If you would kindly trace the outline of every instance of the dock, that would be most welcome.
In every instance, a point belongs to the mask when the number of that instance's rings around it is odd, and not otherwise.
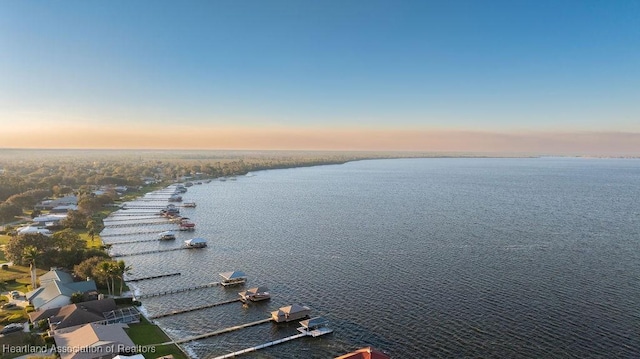
[[[145,294],[144,293],[136,296],[136,300],[137,299],[160,296],[165,295],[184,292],[194,290],[208,288],[221,285],[219,282],[212,282],[214,283],[209,283],[195,286],[175,289],[164,291]]]
[[[151,316],[147,319],[155,319],[167,317],[180,314],[211,308],[231,303],[240,302],[239,298],[234,299],[200,306],[181,310],[178,310],[167,313]]]
[[[180,271],[175,273],[162,274],[158,275],[145,277],[129,279],[125,279],[125,282],[137,282],[141,281],[168,277],[177,276],[181,275]]]
[[[134,236],[140,234],[148,234],[159,233],[158,230],[154,230],[156,231],[133,232],[125,233],[123,233],[103,234],[99,236],[103,238],[108,237],[115,237],[130,236]],[[170,223],[163,223],[166,224],[172,224]]]
[[[162,343],[165,344],[171,344],[169,343],[177,344],[181,344],[189,342],[207,338],[226,333],[230,332],[249,327],[271,322],[272,321],[271,317],[253,322],[239,325],[230,327],[216,331],[202,334],[200,335],[194,336],[168,343]]]
[[[162,249],[130,253],[116,253],[111,255],[112,258],[126,257],[131,256],[149,254],[167,252],[181,250],[193,249],[189,247],[175,247],[177,248]]]
[[[170,224],[171,222],[167,220],[163,220],[161,221],[155,220],[157,221],[149,222],[141,222],[131,223],[111,224],[107,224],[106,223],[105,228],[120,228],[131,227],[144,226],[159,225]]]
[[[301,338],[307,336],[306,334],[299,334],[287,337],[274,341],[266,343],[256,346],[248,348],[213,358],[214,359],[223,359],[236,357],[236,356],[256,351],[265,348],[272,346],[290,341]]]
[[[136,240],[126,241],[114,242],[108,243],[111,245],[130,244],[136,243],[153,242],[158,242],[161,240],[157,239],[148,239],[144,240]]]

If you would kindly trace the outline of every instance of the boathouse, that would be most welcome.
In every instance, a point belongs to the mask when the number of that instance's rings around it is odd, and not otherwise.
[[[268,288],[264,286],[259,286],[261,287],[251,288],[245,291],[239,293],[242,302],[246,303],[248,301],[252,301],[254,302],[259,301],[266,300],[270,299],[270,293]]]
[[[219,275],[223,278],[221,282],[222,286],[228,286],[244,284],[245,283],[247,278],[244,272],[240,271],[232,271],[234,272],[229,272],[219,273]]]
[[[308,317],[310,312],[310,307],[295,304],[288,306],[279,308],[279,310],[271,312],[272,319],[276,322],[288,322],[302,319]]]

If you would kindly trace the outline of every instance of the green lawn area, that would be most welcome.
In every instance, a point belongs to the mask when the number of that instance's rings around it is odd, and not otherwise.
[[[152,346],[148,352],[149,353],[143,353],[146,359],[157,358],[157,357],[171,354],[177,359],[189,359],[175,344],[159,346],[154,346],[152,345],[170,341],[171,340],[159,327],[148,322],[145,318],[141,317],[141,322],[138,324],[129,324],[129,329],[125,330],[131,339],[136,345],[145,346]]]

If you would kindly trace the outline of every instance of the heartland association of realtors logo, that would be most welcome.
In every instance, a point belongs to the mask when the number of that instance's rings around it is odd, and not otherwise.
[[[156,348],[152,346],[127,346],[122,344],[114,345],[92,346],[57,346],[53,347],[26,345],[12,345],[2,344],[2,354],[29,354],[42,353],[75,354],[79,353],[100,354],[132,354],[155,353]]]

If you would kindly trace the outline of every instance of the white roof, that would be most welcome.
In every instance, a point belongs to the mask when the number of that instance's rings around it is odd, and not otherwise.
[[[40,233],[48,236],[53,234],[50,230],[33,226],[29,226],[19,229],[18,232],[20,234],[39,233]]]

